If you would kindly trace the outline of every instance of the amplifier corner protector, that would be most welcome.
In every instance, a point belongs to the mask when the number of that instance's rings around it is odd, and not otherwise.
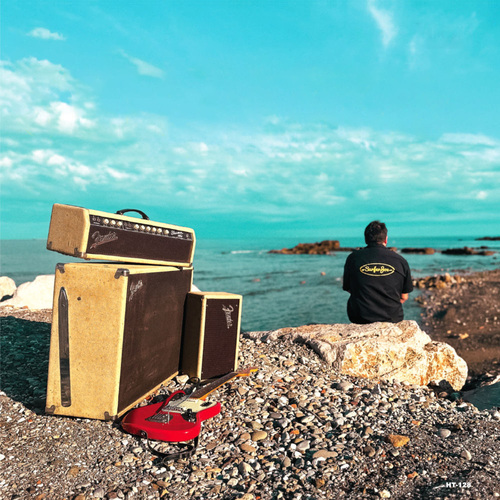
[[[53,245],[52,241],[48,241],[47,244],[46,248],[49,250],[52,250],[52,243]]]
[[[114,277],[115,279],[119,279],[120,277],[125,276],[123,277],[129,276],[130,272],[129,269],[123,268],[118,268],[115,273]]]
[[[82,252],[77,249],[79,248],[75,248],[73,254],[74,257],[79,258],[85,258],[84,255],[86,255]]]
[[[118,418],[117,415],[111,416],[108,411],[104,412],[104,421],[108,422],[109,421],[113,421],[117,419]]]
[[[45,413],[50,414],[48,415],[53,415],[55,412],[55,405],[51,405],[53,406],[47,407],[45,409]]]
[[[62,275],[65,271],[65,264],[63,263],[60,263],[56,264],[56,270],[60,272]]]

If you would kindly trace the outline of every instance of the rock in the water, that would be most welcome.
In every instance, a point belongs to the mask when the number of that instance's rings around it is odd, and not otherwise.
[[[263,332],[263,336],[272,340],[285,335],[291,337],[293,341],[306,344],[313,349],[338,372],[352,376],[372,379],[393,380],[418,385],[436,385],[445,380],[457,391],[464,386],[467,376],[467,363],[457,355],[455,350],[446,343],[433,342],[429,336],[421,330],[415,321],[403,321],[397,324],[380,322],[366,325],[350,324],[315,325],[281,329],[271,332]]]
[[[431,255],[435,253],[435,249],[427,247],[422,248],[418,248],[410,247],[408,248],[404,248],[400,251],[403,253],[420,254],[422,254]]]
[[[20,308],[25,307],[35,310],[42,309],[49,309],[53,307],[54,275],[39,275],[34,281],[21,284],[16,290],[12,298],[1,303],[0,306],[12,306]]]
[[[16,285],[14,280],[6,276],[2,276],[1,278],[0,276],[0,300],[6,297],[12,296],[15,292],[16,288]]]
[[[340,249],[340,244],[338,240],[325,240],[318,243],[300,243],[292,248],[284,248],[280,250],[272,250],[268,253],[295,254],[307,254],[314,255],[329,254],[335,251]]]

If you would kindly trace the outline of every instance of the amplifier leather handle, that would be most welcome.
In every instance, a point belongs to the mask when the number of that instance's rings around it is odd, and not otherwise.
[[[148,220],[149,220],[149,218],[145,213],[140,210],[134,209],[124,209],[116,211],[116,214],[122,215],[126,212],[135,212],[139,213],[142,217],[143,219]]]

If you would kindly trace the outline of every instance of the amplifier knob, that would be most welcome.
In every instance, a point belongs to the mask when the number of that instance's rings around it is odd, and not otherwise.
[[[164,229],[164,234],[167,235],[169,234],[169,230],[168,229]]]
[[[122,227],[123,226],[123,222],[121,221],[117,221],[117,223],[116,223],[118,227]]]
[[[145,230],[147,231],[145,232],[150,232],[151,231],[151,227],[150,226],[146,226]]]
[[[139,230],[140,228],[140,226],[138,224],[134,224],[133,228],[136,230]]]
[[[114,226],[115,224],[116,226],[116,221],[115,220],[111,220],[110,223],[110,224]]]
[[[145,226],[143,225],[141,225],[140,228],[141,231],[144,231],[145,230]]]
[[[109,219],[105,218],[103,221],[104,224],[109,224]]]
[[[156,233],[157,232],[157,228],[153,227],[152,226],[151,231],[152,233]]]

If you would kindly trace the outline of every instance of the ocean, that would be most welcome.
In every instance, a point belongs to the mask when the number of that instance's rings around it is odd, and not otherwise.
[[[320,241],[329,237],[315,238],[283,238],[234,240],[228,239],[198,239],[195,253],[193,282],[202,291],[220,291],[241,294],[243,298],[242,329],[247,331],[266,330],[316,323],[348,323],[346,311],[347,293],[342,290],[342,274],[347,252],[337,252],[333,255],[292,255],[270,254],[268,250],[294,247],[297,243]],[[500,266],[500,241],[477,241],[472,238],[421,238],[389,239],[389,245],[399,248],[412,247],[430,247],[438,249],[487,246],[498,253],[492,256],[452,256],[439,253],[432,255],[404,254],[410,265],[414,278],[448,272],[452,274],[493,269]],[[74,262],[78,260],[45,249],[46,241],[39,239],[26,240],[0,240],[0,275],[12,277],[17,285],[29,281],[42,274],[53,274],[56,264],[60,262]],[[405,304],[405,319],[420,321],[422,310],[414,299],[420,292],[416,289]],[[339,239],[342,247],[365,246],[361,238]]]

